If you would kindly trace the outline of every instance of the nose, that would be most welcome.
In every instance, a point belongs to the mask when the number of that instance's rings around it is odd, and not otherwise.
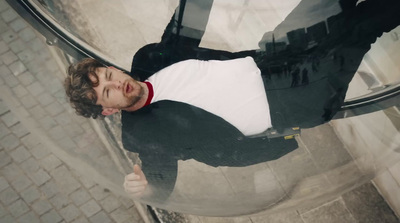
[[[116,80],[112,82],[112,86],[116,89],[121,90],[123,86],[121,81],[117,80]]]

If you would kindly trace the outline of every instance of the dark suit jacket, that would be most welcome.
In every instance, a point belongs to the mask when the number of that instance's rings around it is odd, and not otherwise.
[[[215,167],[220,166],[228,166],[241,167],[276,159],[297,148],[297,143],[294,139],[288,140],[281,139],[247,138],[233,126],[221,118],[199,108],[183,103],[168,101],[160,101],[134,112],[122,112],[122,139],[125,149],[138,153],[143,165],[143,170],[158,199],[166,199],[174,187],[177,174],[177,160],[193,159]]]

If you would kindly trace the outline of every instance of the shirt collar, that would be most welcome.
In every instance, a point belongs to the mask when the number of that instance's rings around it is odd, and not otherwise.
[[[154,92],[153,87],[151,83],[146,81],[147,82],[143,82],[147,85],[149,93],[148,91],[148,97],[144,106],[146,106],[150,104],[152,99],[154,95]]]

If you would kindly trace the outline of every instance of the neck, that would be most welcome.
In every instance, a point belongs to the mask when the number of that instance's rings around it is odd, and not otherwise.
[[[144,92],[142,96],[140,97],[139,101],[132,106],[124,109],[122,110],[129,111],[135,111],[145,106],[147,100],[149,96],[149,90],[147,85],[143,82],[138,82],[141,86],[142,87]]]

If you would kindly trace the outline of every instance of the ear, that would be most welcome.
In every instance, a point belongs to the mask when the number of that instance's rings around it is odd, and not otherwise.
[[[103,108],[103,110],[101,114],[105,116],[115,114],[113,113],[119,112],[119,109],[113,108]]]

